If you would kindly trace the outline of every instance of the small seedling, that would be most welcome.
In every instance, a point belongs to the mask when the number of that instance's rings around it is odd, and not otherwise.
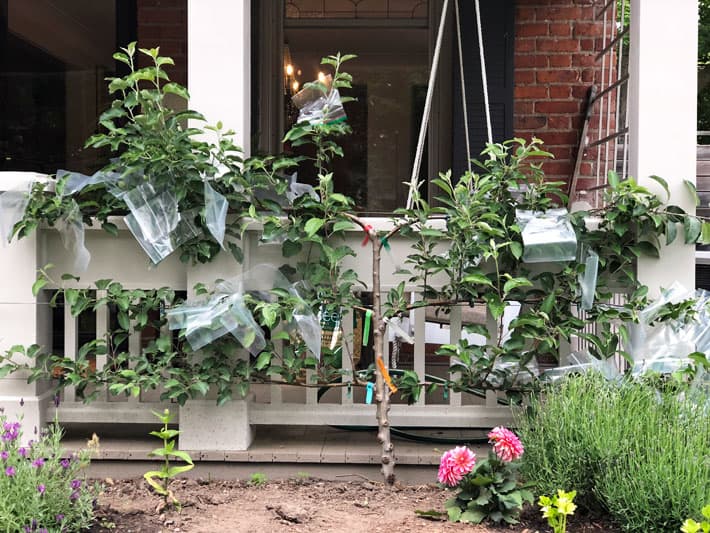
[[[552,527],[554,533],[566,533],[567,517],[573,514],[577,506],[573,502],[576,495],[576,491],[572,491],[567,493],[560,489],[552,498],[545,496],[540,496],[538,504],[541,508],[542,516],[548,520],[548,524]]]
[[[175,439],[181,431],[167,428],[173,417],[168,409],[164,409],[163,414],[152,412],[163,424],[161,431],[153,431],[149,433],[163,440],[163,447],[154,450],[148,454],[153,457],[162,458],[163,462],[160,470],[149,471],[145,473],[144,477],[150,486],[159,494],[164,497],[164,502],[160,509],[172,504],[179,509],[180,503],[169,488],[170,481],[174,479],[180,474],[191,470],[194,465],[189,453],[175,449]],[[187,463],[186,465],[174,466],[169,465],[171,458],[178,459]]]
[[[248,483],[253,486],[260,486],[266,483],[267,482],[267,478],[265,474],[258,472],[256,472],[251,475]]]
[[[707,504],[701,511],[704,518],[706,519],[699,523],[694,520],[690,518],[686,519],[683,524],[680,530],[683,533],[710,533],[710,504]]]

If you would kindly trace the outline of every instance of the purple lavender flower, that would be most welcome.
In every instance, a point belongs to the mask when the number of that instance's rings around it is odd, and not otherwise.
[[[41,494],[39,495],[44,495],[44,494],[46,490],[46,486],[43,484],[39,484],[37,487],[37,491]]]
[[[7,451],[4,451],[0,452],[0,459],[3,461],[7,460],[9,456],[9,454]]]
[[[73,479],[70,484],[71,488],[76,490],[81,488],[82,482],[82,480],[78,479]]]
[[[46,528],[42,527],[39,531],[38,529],[38,533],[48,533],[48,530]]]
[[[55,394],[54,399],[54,404],[56,408],[58,408],[60,404],[60,398],[59,394]]]
[[[71,462],[70,459],[66,458],[62,459],[61,458],[60,464],[63,469],[65,469],[69,468]]]
[[[73,502],[80,498],[80,492],[78,491],[73,491],[70,496],[70,500]]]
[[[20,424],[19,422],[9,423],[11,422],[4,422],[3,427],[4,431],[0,439],[5,442],[12,442],[16,440],[19,436]]]
[[[5,471],[6,476],[10,477],[14,477],[16,473],[16,470],[14,466],[10,466],[6,468]]]
[[[28,447],[32,448],[34,446],[35,442],[35,441],[31,439],[31,440],[28,441]]]
[[[64,514],[60,514],[62,513],[58,514],[57,514],[55,518],[57,523],[61,523],[64,519],[65,518]]]
[[[27,457],[28,452],[27,448],[23,447],[21,447],[17,449],[19,455],[23,457]]]
[[[23,527],[23,531],[26,533],[30,533],[32,530],[31,526],[27,525]]]
[[[31,525],[32,526],[32,530],[34,530],[36,529],[38,525],[37,520],[33,518]]]
[[[32,461],[32,466],[36,468],[39,468],[45,465],[45,460],[44,459],[40,457]]]
[[[24,403],[24,398],[21,398],[20,402],[20,406],[23,407],[25,402]]]

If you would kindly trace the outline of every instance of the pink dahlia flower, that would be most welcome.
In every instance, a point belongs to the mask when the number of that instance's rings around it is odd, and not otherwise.
[[[500,459],[506,462],[510,462],[519,458],[523,455],[524,448],[519,438],[513,432],[506,428],[499,426],[488,433],[489,440],[493,445],[493,450]]]
[[[474,453],[464,445],[445,452],[442,456],[438,473],[438,481],[452,487],[457,485],[465,475],[472,471],[476,463],[475,453]]]

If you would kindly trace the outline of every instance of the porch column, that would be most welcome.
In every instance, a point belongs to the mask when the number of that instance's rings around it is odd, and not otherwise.
[[[19,241],[13,240],[12,244],[4,246],[0,242],[0,352],[5,353],[11,346],[39,344],[46,350],[51,349],[51,317],[46,295],[41,292],[38,298],[33,297],[31,287],[36,279],[37,269],[41,267],[39,255],[40,231],[35,231],[32,235]],[[27,373],[12,374],[0,380],[0,406],[10,422],[16,421],[18,417],[22,417],[23,433],[23,442],[37,438],[34,433],[35,427],[38,432],[45,422],[45,415],[48,404],[51,400],[51,392],[48,382],[42,381],[27,384]],[[0,172],[0,191],[26,189],[26,183],[35,177],[34,173],[14,172]],[[17,362],[21,362],[20,357],[16,356]]]
[[[210,126],[222,121],[224,129],[235,130],[235,143],[243,149],[245,157],[250,154],[251,134],[251,0],[188,0],[188,90],[190,94],[189,108],[204,114]],[[254,437],[254,429],[249,423],[249,406],[251,399],[232,401],[218,408],[214,394],[209,394],[206,400],[190,400],[180,410],[180,449],[199,451],[214,451],[247,450]],[[189,267],[187,273],[188,295],[193,296],[193,286],[200,281],[211,287],[216,279],[225,277],[225,273],[234,276],[242,272],[242,267],[231,256],[230,252],[223,252],[217,260],[208,264]],[[246,239],[243,243],[247,258],[249,243]]]
[[[242,146],[247,156],[250,152],[251,68],[251,25],[250,0],[188,0],[188,89],[191,97],[189,107],[203,114],[211,126],[221,121],[225,128],[232,128],[236,133],[236,144]]]
[[[683,182],[684,178],[695,182],[696,162],[696,126],[698,11],[698,0],[631,0],[630,82],[629,95],[630,173],[642,184],[663,195],[662,189],[648,176],[659,175],[669,183],[672,202],[690,213],[695,213],[694,203]],[[682,244],[682,227],[677,242],[662,249],[660,260],[648,259],[640,260],[638,266],[639,281],[649,286],[651,295],[657,296],[660,287],[668,287],[676,280],[692,290],[695,286],[695,247]]]

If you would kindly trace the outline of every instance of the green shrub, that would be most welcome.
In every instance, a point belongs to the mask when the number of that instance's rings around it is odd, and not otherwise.
[[[58,425],[50,425],[47,431],[41,433],[38,440],[26,446],[20,446],[22,431],[20,422],[8,422],[5,416],[0,415],[0,525],[3,531],[32,532],[72,532],[87,529],[93,521],[93,506],[96,490],[87,484],[83,471],[88,466],[90,452],[85,451],[64,458],[60,443],[62,432]]]
[[[709,398],[706,393],[700,398],[672,388],[657,388],[648,384],[628,381],[613,384],[595,373],[570,378],[547,388],[541,399],[535,400],[519,421],[521,438],[527,444],[522,473],[543,493],[553,493],[559,487],[572,487],[577,489],[579,506],[589,509],[604,509],[625,529],[631,531],[674,531],[687,516],[697,515],[710,497],[710,419],[707,412]]]

